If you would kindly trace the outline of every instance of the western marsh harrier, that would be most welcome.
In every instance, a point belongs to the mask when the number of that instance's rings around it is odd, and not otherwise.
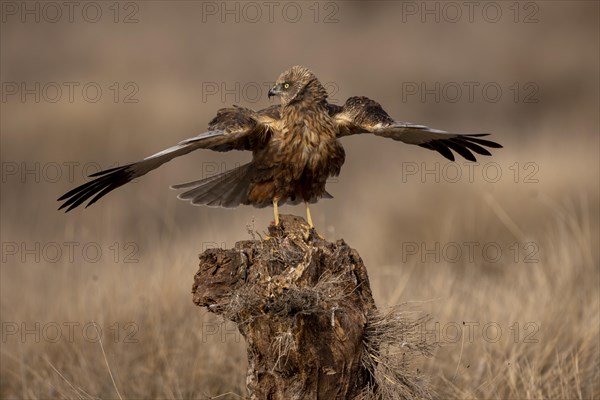
[[[185,189],[178,197],[195,205],[235,207],[241,204],[259,207],[274,205],[275,224],[279,222],[278,205],[305,202],[309,226],[313,226],[309,205],[324,197],[331,198],[325,187],[328,178],[339,174],[345,159],[345,153],[339,139],[345,136],[360,134],[371,134],[434,150],[449,160],[454,160],[453,151],[470,161],[476,161],[474,154],[491,155],[487,148],[501,148],[500,144],[480,138],[488,134],[454,134],[420,125],[397,121],[391,118],[378,103],[366,97],[351,97],[341,106],[328,103],[326,90],[313,73],[305,67],[294,66],[280,75],[275,84],[269,91],[268,96],[279,96],[281,103],[258,111],[236,106],[219,110],[208,126],[207,131],[137,162],[91,174],[95,179],[68,192],[57,200],[64,202],[59,209],[72,210],[89,199],[88,207],[113,190],[157,168],[168,161],[198,149],[207,149],[217,151],[244,150],[252,151],[253,157],[249,163],[221,174],[196,181],[173,186],[174,189]]]

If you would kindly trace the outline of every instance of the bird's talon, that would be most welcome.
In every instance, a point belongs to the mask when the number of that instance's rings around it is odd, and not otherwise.
[[[321,235],[319,233],[315,228],[314,226],[313,226],[309,228],[309,232],[312,233],[322,240],[325,240],[325,238]]]

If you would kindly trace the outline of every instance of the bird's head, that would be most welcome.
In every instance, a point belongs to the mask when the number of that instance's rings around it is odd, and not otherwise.
[[[272,88],[268,91],[268,97],[279,96],[281,100],[282,105],[287,105],[295,101],[305,99],[309,99],[316,101],[325,100],[327,96],[327,92],[312,72],[308,68],[300,66],[293,66],[280,75]]]

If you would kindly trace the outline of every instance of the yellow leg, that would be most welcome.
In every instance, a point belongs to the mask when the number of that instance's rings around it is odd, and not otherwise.
[[[315,229],[312,219],[311,212],[310,213],[309,203],[305,202],[306,209],[307,221],[309,225],[310,229]],[[324,240],[324,237],[314,230],[319,238]]]
[[[311,214],[309,206],[309,203],[305,202],[306,209],[307,221],[308,223],[311,228],[314,228],[314,224],[313,223]]]
[[[279,225],[279,221],[278,204],[278,198],[274,198],[273,200],[274,214],[275,222],[275,226],[277,226]]]

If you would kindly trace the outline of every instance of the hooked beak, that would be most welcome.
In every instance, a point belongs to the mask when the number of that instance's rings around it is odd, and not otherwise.
[[[282,90],[281,84],[278,84],[274,86],[268,91],[268,98],[281,94]]]

